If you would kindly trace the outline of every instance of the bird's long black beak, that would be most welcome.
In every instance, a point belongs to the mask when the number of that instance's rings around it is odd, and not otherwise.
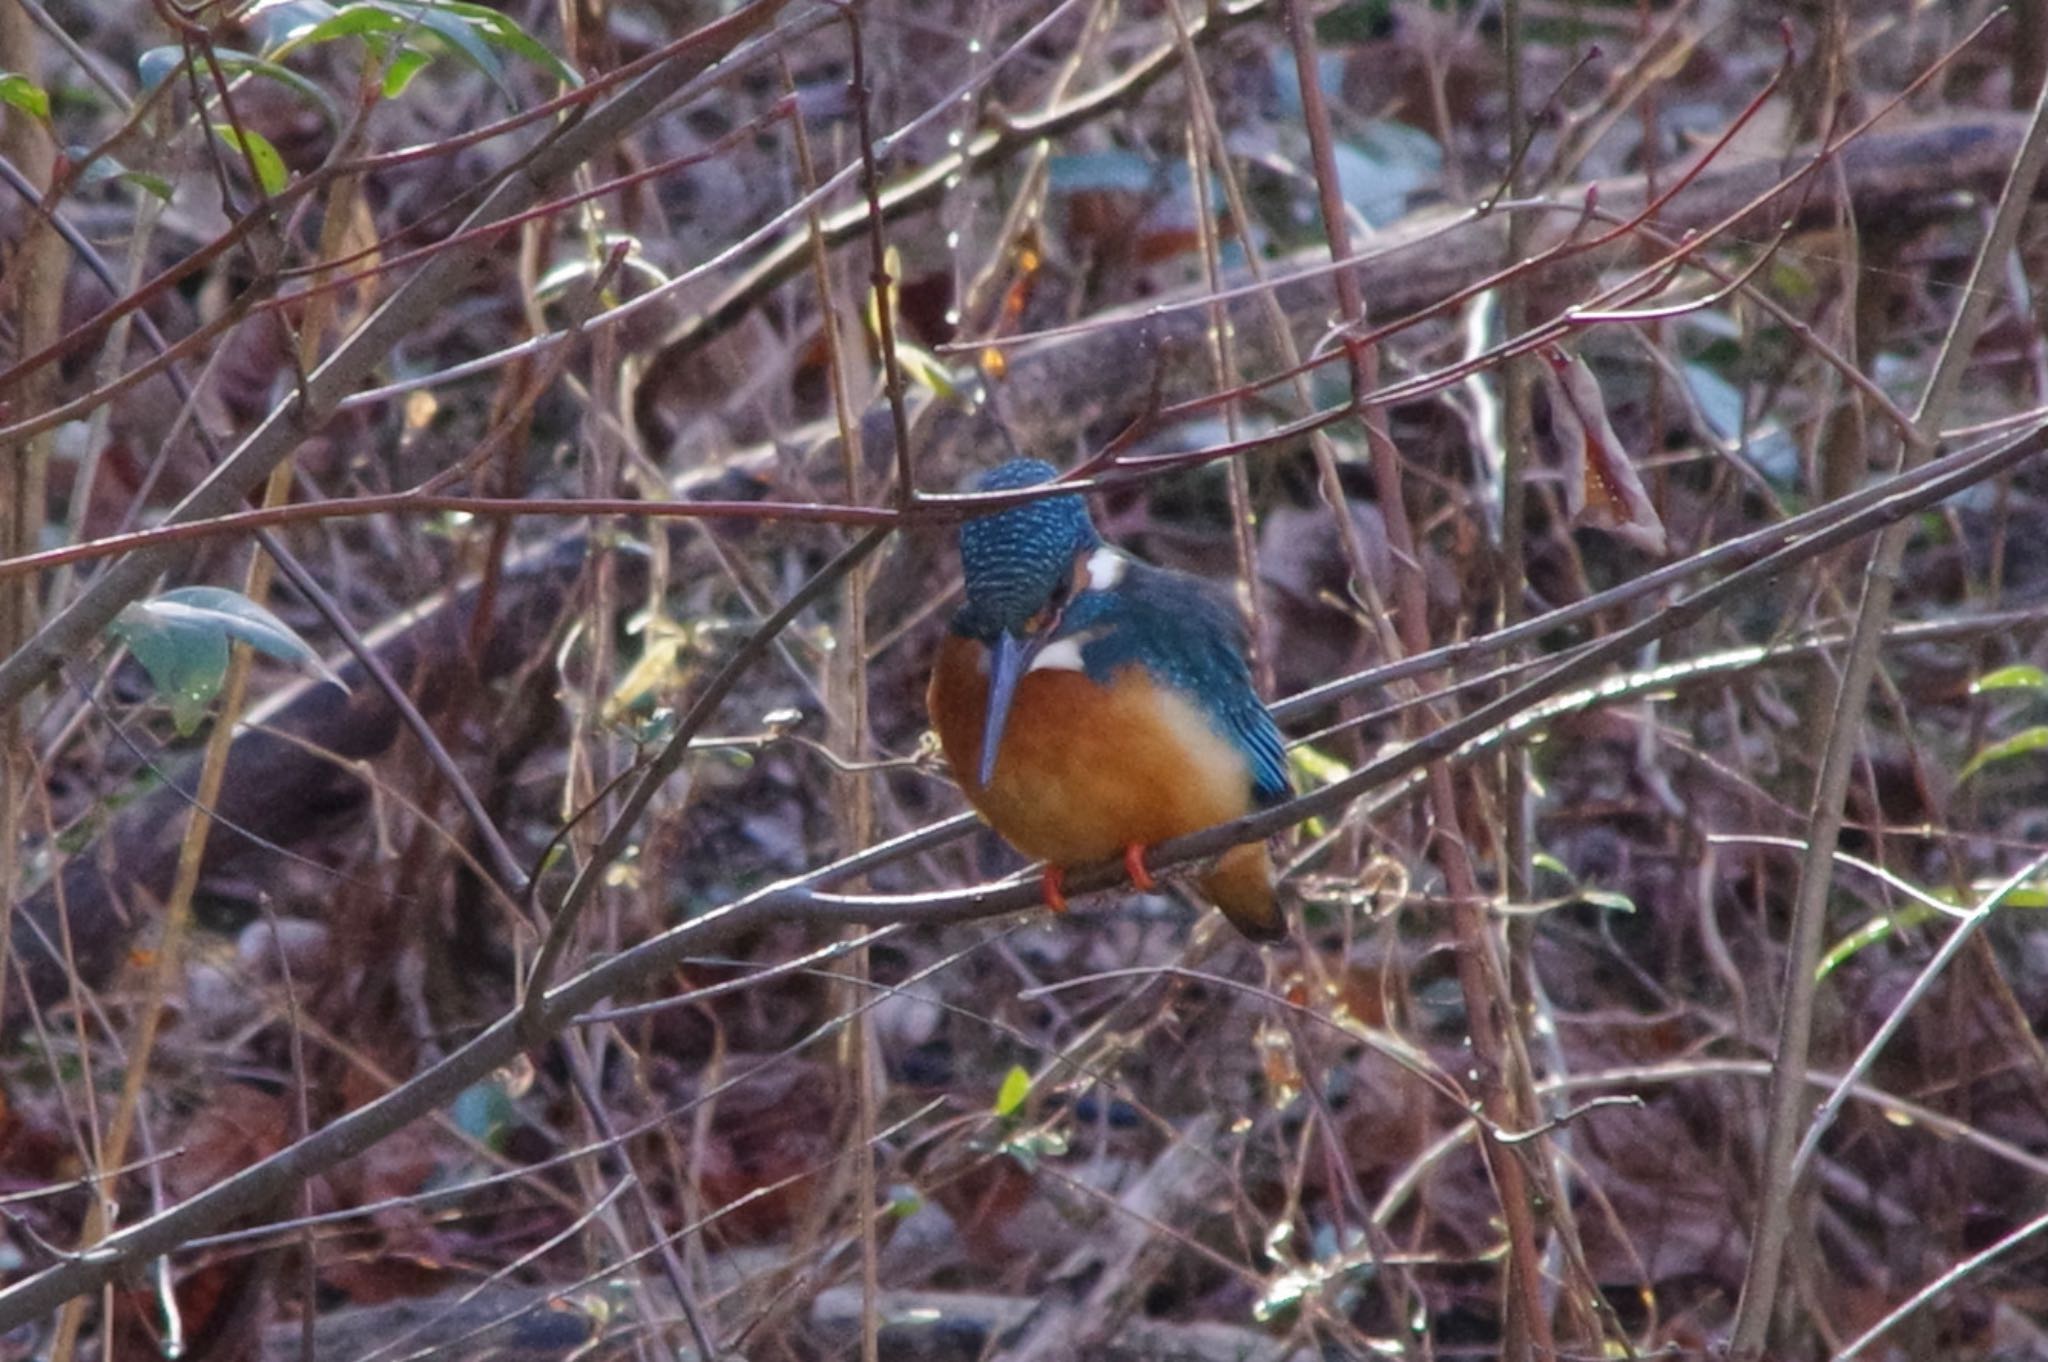
[[[978,776],[978,784],[985,790],[992,780],[1003,736],[1019,682],[1028,670],[1032,656],[1037,651],[1038,639],[1020,639],[1005,629],[990,647],[990,673]]]

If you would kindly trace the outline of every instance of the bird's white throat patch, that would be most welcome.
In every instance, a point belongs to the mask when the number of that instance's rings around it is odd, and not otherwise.
[[[1086,671],[1081,651],[1085,646],[1100,636],[1099,631],[1090,631],[1054,640],[1035,651],[1026,673],[1046,670]],[[975,659],[977,672],[985,678],[991,674],[991,651],[986,648],[977,649]]]
[[[1124,576],[1129,560],[1118,550],[1106,546],[1094,550],[1086,560],[1085,565],[1088,581],[1088,589],[1094,591],[1106,591],[1114,588]]]
[[[1083,671],[1082,647],[1085,640],[1078,636],[1057,639],[1041,648],[1032,658],[1028,671],[1057,670]]]

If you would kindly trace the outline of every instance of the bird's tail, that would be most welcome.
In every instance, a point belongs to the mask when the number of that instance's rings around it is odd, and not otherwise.
[[[1287,930],[1285,918],[1277,899],[1270,856],[1265,842],[1256,842],[1233,847],[1198,881],[1201,890],[1242,934],[1254,941],[1267,944],[1285,939]]]

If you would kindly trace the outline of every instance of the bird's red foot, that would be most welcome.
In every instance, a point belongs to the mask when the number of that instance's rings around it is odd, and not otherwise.
[[[1064,915],[1068,910],[1068,902],[1063,890],[1064,868],[1047,864],[1042,875],[1042,891],[1045,904],[1050,911],[1058,915]]]
[[[1144,847],[1140,844],[1134,843],[1126,847],[1124,855],[1124,865],[1135,888],[1142,892],[1153,892],[1157,887],[1157,882],[1145,866],[1143,860]]]

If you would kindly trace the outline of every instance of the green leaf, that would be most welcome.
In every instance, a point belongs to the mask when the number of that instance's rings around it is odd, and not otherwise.
[[[383,38],[406,32],[412,25],[404,18],[368,4],[351,4],[334,11],[332,16],[310,27],[299,28],[272,56],[276,56],[295,49],[348,37],[367,38]]]
[[[280,58],[301,48],[346,38],[359,38],[379,60],[397,61],[392,51],[394,37],[400,54],[415,51],[405,41],[419,29],[406,19],[371,5],[355,4],[333,11],[330,17],[309,26],[301,26],[271,52],[273,57]]]
[[[172,45],[153,48],[142,53],[137,59],[137,69],[141,91],[146,94],[154,91],[184,65],[187,52],[180,46]]]
[[[229,640],[239,640],[270,656],[300,667],[340,686],[341,681],[297,634],[270,612],[239,593],[217,587],[187,587],[124,608],[107,630],[124,641],[149,673],[160,696],[170,705],[180,733],[191,733],[218,692],[227,670]]]
[[[1816,970],[1816,981],[1825,980],[1828,974],[1859,952],[1900,932],[1951,915],[1941,910],[1940,903],[1949,904],[1951,913],[1963,909],[1952,892],[1936,890],[1929,895],[1940,902],[1909,901],[1894,911],[1876,916],[1849,934],[1828,951]],[[2048,907],[2048,885],[2022,885],[2009,891],[1999,899],[1998,908],[2006,910],[2040,910]],[[1971,886],[1972,895],[1988,895],[1995,891],[1988,884],[1976,883]],[[1974,912],[1984,901],[1979,899],[1968,908]]]
[[[91,147],[81,144],[66,146],[65,155],[72,165],[75,182],[82,187],[91,186],[106,180],[116,178],[126,173],[126,167],[112,156],[106,155],[93,156]]]
[[[1373,227],[1385,226],[1406,213],[1411,198],[1438,182],[1443,166],[1443,151],[1435,139],[1418,129],[1389,119],[1367,119],[1353,141],[1335,143],[1332,153],[1343,198]]]
[[[170,202],[173,191],[170,182],[160,176],[130,169],[111,156],[102,154],[88,160],[82,159],[91,155],[91,149],[83,146],[67,147],[67,154],[78,168],[75,172],[76,182],[81,188],[116,179],[137,185],[165,202]]]
[[[13,72],[0,72],[0,100],[39,121],[47,122],[50,115],[50,105],[47,93],[25,75]]]
[[[1702,416],[1715,435],[1730,441],[1740,438],[1746,426],[1746,405],[1742,391],[1713,368],[1701,363],[1688,362],[1681,367],[1682,378],[1698,406]]]
[[[1000,1118],[1008,1118],[1016,1114],[1029,1094],[1032,1082],[1028,1073],[1022,1066],[1014,1065],[1005,1073],[993,1107],[994,1114]]]
[[[2039,667],[2025,664],[2016,664],[1991,671],[1972,683],[1970,691],[1974,694],[1992,691],[2017,689],[2036,690],[2048,690],[2048,672]]]
[[[1288,750],[1289,765],[1295,773],[1317,786],[1333,784],[1349,776],[1353,770],[1348,764],[1304,742]]]
[[[179,734],[194,732],[224,680],[229,658],[226,634],[219,629],[202,626],[176,613],[153,609],[154,603],[135,603],[124,608],[107,629],[124,641],[150,676],[159,697],[169,704]]]
[[[255,20],[261,23],[263,49],[272,53],[334,16],[335,8],[323,0],[258,0],[257,4],[244,14],[244,22]]]
[[[437,8],[474,26],[485,41],[524,58],[548,70],[565,83],[574,86],[583,84],[580,75],[556,53],[530,35],[510,16],[482,5],[455,0],[441,0]]]
[[[518,1117],[517,1109],[499,1082],[488,1080],[471,1085],[459,1093],[452,1106],[451,1117],[456,1127],[481,1144],[494,1150],[502,1149],[506,1137]]]
[[[119,173],[118,178],[124,181],[135,185],[167,204],[171,202],[173,195],[173,187],[170,181],[163,177],[145,172],[132,170],[124,170]]]
[[[495,55],[479,35],[474,24],[451,12],[451,6],[439,3],[407,4],[386,0],[367,0],[411,24],[425,29],[458,53],[489,78],[510,101],[514,96],[504,80],[502,66]]]
[[[1861,951],[1909,928],[1921,925],[1939,916],[1935,910],[1926,904],[1908,903],[1895,912],[1876,916],[1848,935],[1828,950],[1816,969],[1816,982],[1825,980],[1830,973]]]
[[[1289,767],[1305,787],[1311,788],[1333,784],[1351,774],[1351,769],[1346,763],[1305,743],[1289,748],[1287,754]],[[1322,818],[1311,818],[1302,825],[1310,837],[1318,837],[1324,834],[1327,826]]]
[[[416,49],[406,48],[394,55],[387,66],[382,83],[382,92],[386,98],[394,98],[402,94],[416,75],[431,62],[430,56]]]
[[[1063,1157],[1068,1151],[1069,1141],[1064,1133],[1056,1129],[1023,1130],[998,1145],[1000,1152],[1028,1170],[1035,1170],[1042,1159]]]
[[[902,372],[909,381],[939,398],[950,400],[957,396],[961,386],[959,376],[933,352],[903,338],[898,331],[896,347],[898,361]]]
[[[239,130],[231,125],[218,123],[210,125],[216,136],[231,149],[242,155],[266,194],[273,195],[281,192],[288,184],[289,172],[277,150],[262,134],[246,129]]]
[[[1604,911],[1633,914],[1638,910],[1632,899],[1618,892],[1587,887],[1582,887],[1576,891],[1575,897],[1581,902]]]
[[[150,604],[171,606],[216,620],[221,631],[271,657],[299,667],[340,687],[344,684],[311,647],[274,614],[239,592],[219,587],[197,586],[174,589],[156,598]]]
[[[1986,766],[2014,757],[2036,753],[2048,748],[2048,726],[2033,726],[1982,749],[1965,764],[1958,776],[1959,781],[1967,779]]]
[[[296,48],[348,37],[360,38],[382,56],[395,39],[399,54],[391,57],[395,69],[384,77],[387,95],[403,90],[427,59],[414,44],[420,37],[430,37],[480,71],[511,101],[514,97],[493,48],[508,51],[537,64],[568,85],[583,83],[573,68],[508,17],[478,5],[441,0],[437,3],[409,3],[405,0],[360,0],[337,8],[322,4],[290,3],[274,7],[279,11],[292,11],[290,21],[274,22],[267,35],[277,42],[270,55],[277,58]]]
[[[301,74],[267,59],[229,48],[214,48],[211,55],[220,68],[231,76],[246,75],[269,80],[284,86],[318,108],[330,127],[339,127],[340,113],[333,100],[316,84]],[[145,52],[137,61],[143,90],[152,90],[186,64],[187,52],[180,46],[164,46]]]
[[[428,36],[484,74],[510,102],[515,98],[494,49],[506,50],[543,67],[558,79],[573,85],[582,84],[575,70],[508,17],[479,5],[443,1],[411,4],[406,0],[359,0],[332,10],[317,22],[296,24],[272,55],[277,57],[294,48],[346,37],[361,38],[380,53],[389,40],[395,40],[401,54],[416,52],[415,39]],[[386,75],[386,93],[405,88],[419,69],[419,60],[401,55],[392,57],[396,75]]]

